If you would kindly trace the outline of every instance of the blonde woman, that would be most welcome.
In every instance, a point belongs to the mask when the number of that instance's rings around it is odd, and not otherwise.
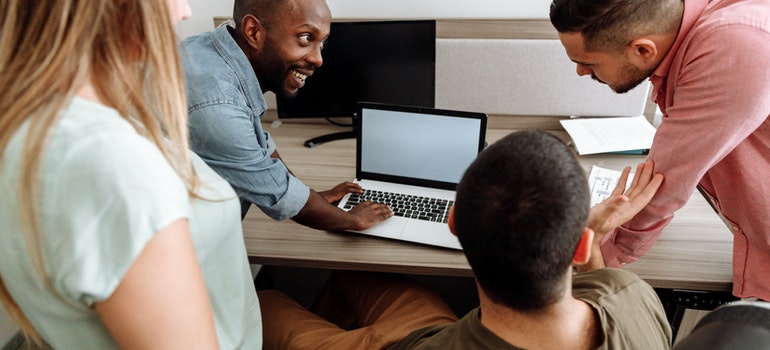
[[[31,339],[64,349],[157,348],[167,349],[260,348],[262,341],[259,306],[249,272],[240,226],[239,203],[230,186],[187,150],[185,100],[173,24],[190,15],[186,0],[38,0],[0,0],[0,298],[3,307]]]

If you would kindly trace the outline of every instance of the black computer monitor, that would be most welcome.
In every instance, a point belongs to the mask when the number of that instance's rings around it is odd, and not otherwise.
[[[322,52],[323,63],[306,82],[294,99],[277,98],[277,110],[279,118],[320,118],[355,117],[358,102],[362,101],[424,107],[434,107],[435,95],[435,47],[436,25],[434,20],[398,20],[394,21],[370,21],[332,22],[329,38]],[[307,141],[304,145],[311,147],[327,141],[354,136],[352,130],[333,135],[326,135]]]

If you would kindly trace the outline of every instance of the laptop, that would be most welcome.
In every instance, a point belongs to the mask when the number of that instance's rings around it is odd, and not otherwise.
[[[356,146],[356,182],[365,190],[364,194],[347,194],[337,205],[344,210],[349,210],[359,203],[369,200],[387,204],[394,210],[394,216],[363,231],[351,231],[364,234],[455,249],[462,249],[458,240],[449,230],[447,220],[449,207],[454,203],[455,189],[466,169],[475,159],[485,144],[487,115],[483,113],[386,104],[360,102],[355,120]]]

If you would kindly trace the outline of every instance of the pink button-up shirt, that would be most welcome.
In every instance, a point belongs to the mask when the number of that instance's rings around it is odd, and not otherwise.
[[[663,113],[663,119],[657,131],[649,156],[655,163],[656,171],[665,174],[664,183],[648,206],[627,224],[603,238],[602,249],[607,266],[620,266],[634,261],[650,248],[673,217],[673,213],[687,202],[698,184],[708,193],[725,219],[731,222],[734,236],[733,262],[734,280],[733,294],[740,297],[757,297],[770,301],[770,120],[770,0],[686,0],[683,21],[674,45],[650,78],[653,86],[653,97]]]

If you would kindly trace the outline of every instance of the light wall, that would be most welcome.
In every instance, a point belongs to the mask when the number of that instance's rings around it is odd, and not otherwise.
[[[547,18],[551,0],[400,0],[326,0],[335,18],[358,18],[362,19],[381,18],[418,18],[441,19],[452,18],[477,19]],[[182,38],[212,29],[214,16],[232,16],[233,0],[188,0],[192,10],[192,17],[180,24],[179,33]]]

